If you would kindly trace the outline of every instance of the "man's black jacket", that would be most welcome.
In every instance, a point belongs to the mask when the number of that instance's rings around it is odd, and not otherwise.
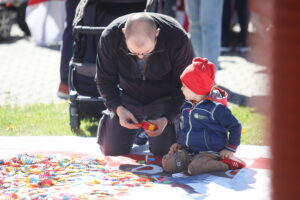
[[[165,116],[170,120],[180,113],[180,108],[183,102],[184,98],[181,92],[181,88],[180,75],[187,66],[192,63],[193,55],[192,47],[186,32],[182,28],[180,24],[174,19],[165,15],[154,13],[148,13],[154,18],[157,28],[161,28],[154,51],[147,59],[144,74],[140,71],[136,61],[136,56],[128,55],[129,51],[126,46],[124,34],[122,33],[126,20],[131,14],[120,17],[116,19],[106,28],[102,34],[98,45],[97,54],[97,64],[96,85],[101,95],[105,100],[105,104],[111,111],[115,112],[116,108],[122,104],[119,87],[131,97],[140,102],[146,104],[150,103],[160,98],[167,97],[172,97],[172,103],[174,108],[171,112],[167,111]]]

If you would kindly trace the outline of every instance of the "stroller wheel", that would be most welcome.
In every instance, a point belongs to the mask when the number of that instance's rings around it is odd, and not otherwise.
[[[78,109],[76,105],[75,103],[75,105],[71,103],[69,108],[70,110],[70,122],[71,130],[76,133],[79,131],[80,127],[80,118]]]
[[[80,122],[79,117],[71,117],[70,120],[70,124],[72,132],[76,132],[75,133],[79,132],[80,126]]]

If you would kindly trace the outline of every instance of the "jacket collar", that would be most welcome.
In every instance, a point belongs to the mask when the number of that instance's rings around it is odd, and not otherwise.
[[[227,106],[228,93],[224,90],[220,89],[221,88],[216,87],[208,96],[204,98],[198,102],[194,102],[186,100],[186,102],[187,102],[193,106],[195,107],[196,106],[199,104],[209,100],[212,101],[218,102],[224,105],[225,106]]]

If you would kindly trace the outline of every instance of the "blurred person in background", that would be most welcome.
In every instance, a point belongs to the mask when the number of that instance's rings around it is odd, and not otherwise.
[[[63,34],[63,38],[61,50],[60,71],[60,79],[61,81],[58,88],[57,95],[59,98],[66,99],[69,97],[68,76],[69,62],[72,56],[72,44],[73,46],[72,27],[73,29],[72,23],[75,15],[75,11],[77,6],[80,1],[81,0],[66,0],[65,4],[66,14],[66,26]]]
[[[236,51],[241,53],[245,53],[249,51],[248,43],[247,41],[248,37],[248,33],[249,17],[250,13],[249,9],[248,0],[224,0],[223,16],[222,23],[222,46],[221,51],[225,53],[233,51]],[[237,34],[237,38],[235,40],[233,30],[233,25],[236,23],[232,23],[235,12],[236,12],[237,16],[237,20],[240,29]]]
[[[221,38],[222,15],[223,7],[223,0],[185,0],[185,6],[189,20],[189,29],[191,40],[193,46],[194,52],[196,57],[206,58],[212,62],[218,70],[219,66],[218,57],[220,56]]]

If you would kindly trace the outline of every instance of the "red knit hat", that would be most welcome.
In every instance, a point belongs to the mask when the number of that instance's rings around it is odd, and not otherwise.
[[[181,81],[191,90],[195,93],[201,95],[208,95],[210,92],[214,84],[215,74],[215,67],[213,63],[209,62],[206,58],[202,59],[203,58],[196,57],[195,59],[194,57],[192,64],[187,67],[183,72],[180,77]]]

